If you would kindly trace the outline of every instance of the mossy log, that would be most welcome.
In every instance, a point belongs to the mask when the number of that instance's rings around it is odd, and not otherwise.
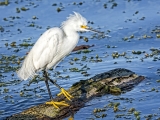
[[[22,113],[15,114],[7,118],[7,120],[14,120],[23,119],[23,120],[27,119],[48,120],[55,120],[62,119],[69,116],[73,114],[81,108],[84,107],[85,103],[94,98],[97,97],[108,94],[117,94],[115,95],[121,94],[130,90],[144,79],[144,78],[145,77],[136,75],[135,73],[129,70],[121,68],[117,68],[104,73],[98,74],[91,78],[86,80],[81,80],[78,82],[72,85],[67,91],[74,97],[72,101],[68,101],[63,95],[55,97],[54,100],[57,101],[66,101],[71,106],[61,106],[60,109],[55,109],[52,105],[48,105],[44,103],[27,109],[21,112]]]

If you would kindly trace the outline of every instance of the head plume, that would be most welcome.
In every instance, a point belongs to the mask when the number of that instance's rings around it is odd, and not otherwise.
[[[73,11],[74,14],[70,14],[68,18],[67,16],[67,20],[63,22],[62,22],[61,26],[62,28],[66,25],[73,22],[74,20],[76,22],[80,20],[81,21],[85,21],[87,24],[87,21],[82,15],[78,13]]]

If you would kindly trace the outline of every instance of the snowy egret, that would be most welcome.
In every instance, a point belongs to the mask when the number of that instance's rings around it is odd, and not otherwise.
[[[43,70],[43,75],[45,79],[45,83],[51,100],[52,100],[51,102],[47,102],[47,104],[53,104],[55,108],[59,108],[58,105],[64,105],[68,106],[69,105],[64,102],[57,102],[53,101],[51,93],[48,82],[49,81],[58,87],[61,91],[59,94],[64,94],[64,96],[69,100],[74,97],[72,96],[63,88],[59,86],[56,82],[49,78],[47,71],[49,69],[53,67],[55,68],[57,64],[73,50],[77,44],[79,39],[79,35],[78,32],[81,31],[92,31],[97,32],[87,26],[87,21],[83,16],[76,12],[73,13],[75,14],[72,14],[68,17],[66,21],[62,22],[62,24],[60,28],[56,27],[50,29],[43,33],[39,39],[37,41],[24,60],[24,61],[21,68],[17,71],[18,77],[23,80],[26,80],[30,78],[33,78],[37,71],[39,71]]]

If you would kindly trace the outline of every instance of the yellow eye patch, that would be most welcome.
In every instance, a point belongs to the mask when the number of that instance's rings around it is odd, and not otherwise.
[[[89,27],[85,25],[80,25],[82,26],[80,27],[85,29]]]

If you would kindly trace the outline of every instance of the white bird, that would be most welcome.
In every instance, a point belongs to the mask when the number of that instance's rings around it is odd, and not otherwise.
[[[43,70],[43,74],[45,78],[45,82],[47,87],[50,98],[52,99],[52,96],[49,88],[48,81],[52,82],[54,84],[61,89],[61,93],[59,94],[64,94],[70,101],[72,97],[73,98],[69,93],[59,86],[56,82],[52,80],[48,77],[47,70],[53,67],[55,68],[57,64],[73,50],[77,44],[79,40],[79,36],[78,31],[88,31],[92,30],[87,26],[87,21],[83,16],[76,12],[73,13],[75,14],[70,15],[67,19],[66,21],[62,22],[61,26],[60,28],[56,27],[50,29],[43,33],[39,39],[37,41],[24,60],[24,61],[21,68],[17,71],[18,77],[23,80],[26,80],[30,78],[33,78],[37,71],[39,71]],[[58,105],[69,105],[63,102],[58,102],[50,101],[52,102],[47,102],[47,104],[52,104],[57,108],[59,108]]]

